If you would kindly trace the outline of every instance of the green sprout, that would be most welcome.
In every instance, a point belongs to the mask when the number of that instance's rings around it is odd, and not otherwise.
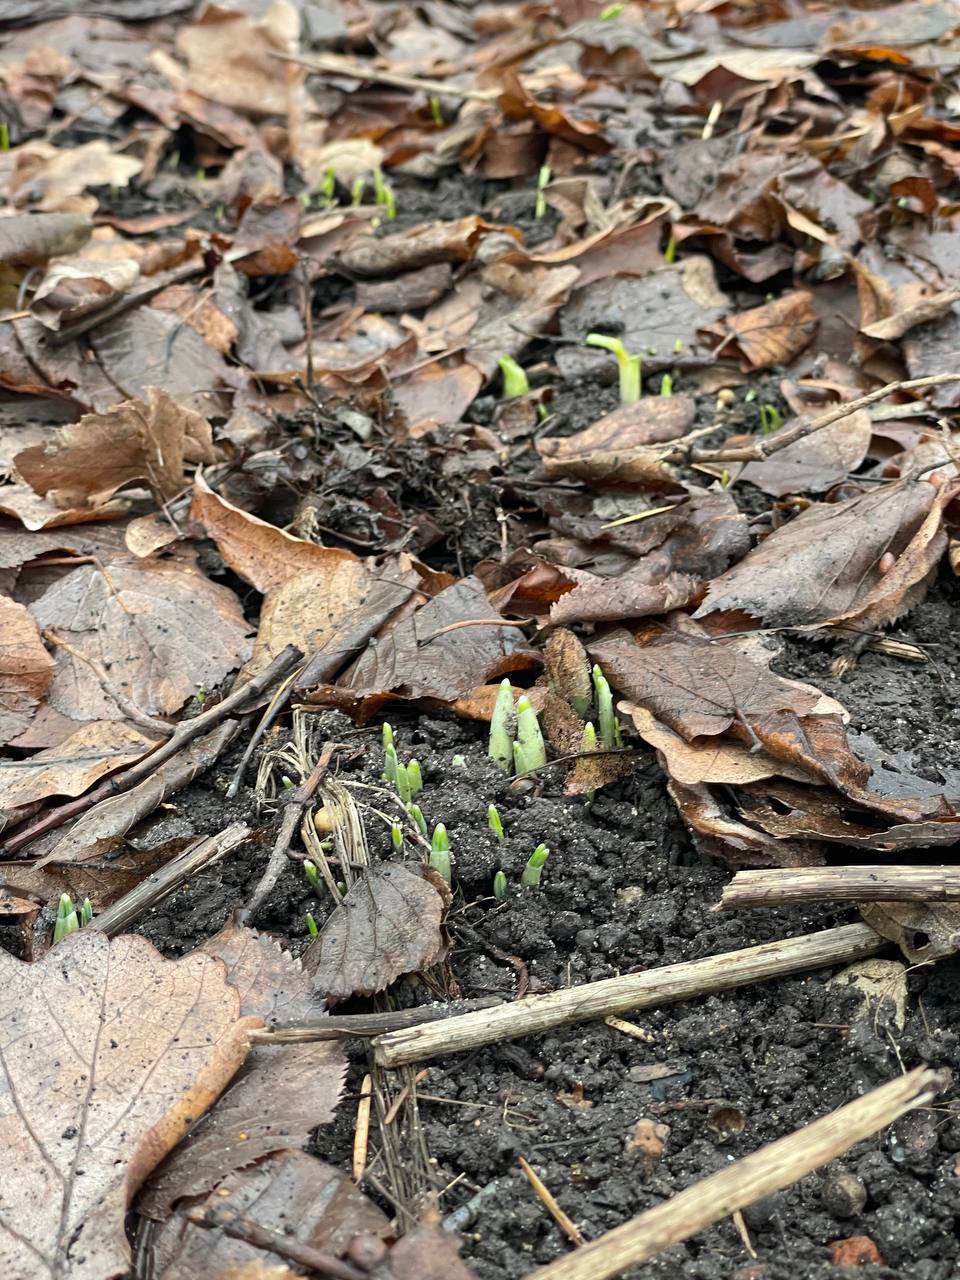
[[[604,349],[614,355],[618,364],[620,401],[624,404],[639,401],[641,394],[641,355],[630,356],[619,339],[598,333],[590,333],[585,340],[586,345]]]
[[[513,357],[507,354],[500,357],[498,363],[502,375],[504,399],[510,400],[528,394],[530,389],[528,379],[524,370]]]
[[[405,806],[411,802],[413,797],[412,794],[408,767],[404,764],[398,763],[397,765],[395,783],[398,795],[401,801]]]
[[[490,722],[488,755],[502,771],[509,774],[513,758],[513,727],[515,720],[515,710],[511,682],[507,677],[501,681]]]
[[[673,350],[676,355],[682,353],[683,347],[683,343],[681,338],[675,339]]]
[[[91,900],[87,897],[83,902],[79,914],[79,922],[81,928],[86,927],[91,921],[93,917],[93,908]]]
[[[421,768],[418,759],[412,758],[406,765],[407,776],[410,789],[410,800],[413,800],[423,789],[423,782]]]
[[[311,888],[318,897],[322,896],[324,887],[316,864],[310,859],[303,860],[303,868],[305,876]]]
[[[306,914],[306,922],[308,933],[311,937],[317,937],[319,933],[319,928],[313,915],[308,911]]]
[[[662,378],[660,388],[660,397],[671,397],[673,394],[673,379],[671,373],[665,373]]]
[[[393,189],[384,179],[381,169],[377,167],[373,172],[376,204],[384,207],[388,220],[396,219],[396,201]]]
[[[428,829],[426,821],[419,805],[414,803],[406,806],[408,813],[413,820],[421,835],[425,837],[428,833]]]
[[[64,893],[60,895],[54,928],[53,939],[54,944],[59,942],[70,933],[78,931],[81,926],[75,909],[69,894]]]
[[[550,182],[552,175],[551,169],[549,165],[544,165],[539,169],[537,184],[537,191],[534,217],[538,220],[545,216],[547,210],[547,206],[545,194],[545,188]]]
[[[8,152],[10,149],[10,137],[9,126],[6,121],[0,121],[0,152]]]
[[[498,870],[495,874],[493,881],[493,896],[499,900],[505,899],[508,891],[508,883],[506,875],[502,870]]]
[[[403,834],[403,829],[400,823],[394,822],[391,826],[391,841],[394,849],[398,852],[402,850],[404,841]]]
[[[490,830],[494,833],[498,840],[504,840],[504,828],[498,811],[495,805],[491,803],[488,807],[488,825]]]
[[[668,241],[664,254],[664,260],[667,265],[672,265],[676,262],[677,252],[677,241],[675,236],[671,235]]]
[[[519,742],[515,740],[512,744],[512,748],[513,770],[518,776],[524,772],[524,765]]]
[[[546,762],[546,749],[536,713],[528,698],[522,696],[517,703],[517,733],[515,747],[515,757],[522,766],[517,768],[518,774],[541,768]]]
[[[286,790],[290,790],[294,789],[295,785],[292,779],[286,775],[281,775],[281,785]]]
[[[540,885],[542,870],[548,858],[550,851],[546,845],[541,843],[532,854],[523,871],[521,878],[521,885],[527,887],[536,887]]]
[[[612,694],[609,683],[599,665],[595,665],[592,672],[597,705],[601,740],[606,749],[613,750],[621,746],[620,726],[614,711]]]
[[[383,780],[395,783],[397,778],[397,773],[399,765],[395,744],[391,743],[385,747],[385,754],[384,769],[382,775]]]
[[[358,207],[363,204],[365,192],[365,180],[362,175],[356,178],[351,187],[351,206]]]
[[[395,746],[395,741],[392,726],[389,722],[384,722],[382,726],[382,742],[385,753],[390,748]]]
[[[731,473],[727,468],[723,468],[719,480],[720,487],[723,491],[730,487],[731,480]]]
[[[441,103],[438,96],[434,95],[429,98],[429,103],[432,119],[437,128],[443,128],[445,124]]]
[[[625,3],[614,3],[606,6],[599,15],[601,20],[608,21],[616,18],[620,16],[625,8]]]
[[[770,434],[778,430],[783,424],[783,416],[775,406],[771,404],[761,404],[760,409],[760,416],[761,432],[764,434]]]
[[[598,742],[596,730],[592,722],[588,721],[585,725],[582,737],[581,747],[581,751],[585,753],[595,753],[598,749]]]
[[[206,172],[204,167],[198,167],[195,173],[195,178],[198,183],[204,183],[206,180]]]
[[[330,205],[335,202],[336,186],[336,175],[332,166],[328,166],[325,170],[323,178],[317,193],[326,205]]]
[[[439,823],[435,826],[431,841],[431,852],[428,864],[436,871],[450,884],[451,880],[451,865],[449,840],[444,823]]]

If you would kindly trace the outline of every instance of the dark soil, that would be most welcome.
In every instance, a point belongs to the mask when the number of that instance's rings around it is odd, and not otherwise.
[[[650,1038],[642,1041],[600,1024],[580,1026],[431,1064],[420,1109],[440,1188],[463,1176],[440,1206],[446,1214],[487,1187],[466,1230],[465,1255],[483,1280],[513,1280],[569,1248],[516,1166],[519,1154],[529,1160],[588,1239],[919,1062],[960,1068],[960,960],[910,972],[907,1023],[899,1030],[888,1004],[868,1012],[855,994],[828,985],[829,973],[778,981],[641,1014],[633,1020]],[[713,914],[728,871],[694,854],[653,759],[641,752],[633,776],[599,795],[591,810],[560,793],[560,780],[547,772],[542,790],[517,791],[485,758],[485,744],[475,725],[423,717],[395,725],[401,756],[417,755],[426,780],[421,805],[430,823],[443,820],[450,832],[457,892],[450,925],[468,924],[481,940],[456,944],[449,968],[464,997],[516,992],[517,973],[496,951],[525,961],[533,989],[550,989],[712,954],[856,919],[855,912],[812,907]],[[854,1175],[865,1199],[863,1210],[845,1217],[845,1187],[830,1170],[744,1211],[750,1239],[764,1270],[758,1272],[732,1222],[725,1222],[634,1272],[650,1278],[809,1280],[853,1274],[830,1263],[830,1241],[869,1235],[887,1263],[869,1273],[885,1280],[949,1280],[959,1269],[960,1120],[931,1110],[856,1148],[837,1166]],[[927,647],[933,660],[921,668],[870,652],[845,682],[830,679],[828,650],[788,643],[778,666],[844,700],[854,720],[892,752],[909,749],[921,773],[956,764],[960,755],[950,600],[941,594],[920,608],[901,634]],[[265,826],[262,841],[153,911],[144,930],[167,954],[181,954],[214,931],[253,886],[272,837]],[[233,770],[229,762],[181,795],[176,810],[199,833],[245,814],[248,802],[227,805],[220,797]],[[293,863],[258,922],[302,946],[307,909],[324,915]],[[349,1163],[354,1111],[347,1099],[333,1125],[317,1134],[316,1151],[336,1163]],[[629,1141],[641,1118],[669,1126],[661,1159],[650,1163]],[[539,890],[518,888],[522,866],[540,840],[552,848]],[[347,778],[377,782],[382,764],[378,735],[360,734],[367,755]],[[372,853],[390,857],[387,829],[375,818],[368,824]],[[497,803],[507,833],[501,845],[486,827],[489,801]],[[506,902],[491,896],[493,872],[502,866],[512,885]],[[356,1090],[367,1063],[359,1047],[352,1056],[350,1087]],[[330,737],[357,732],[337,716]]]

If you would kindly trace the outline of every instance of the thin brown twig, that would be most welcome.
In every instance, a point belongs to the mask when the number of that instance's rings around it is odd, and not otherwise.
[[[302,660],[303,654],[293,646],[286,646],[262,672],[234,690],[220,702],[194,718],[180,722],[172,736],[164,743],[128,769],[107,779],[82,796],[49,811],[35,823],[13,834],[4,846],[3,856],[9,857],[30,844],[33,840],[75,818],[103,800],[130,789],[195,739],[209,731],[235,712],[243,712],[246,704],[255,700],[276,680],[285,675]]]
[[[580,1247],[585,1243],[580,1230],[559,1204],[554,1196],[529,1164],[524,1157],[518,1156],[518,1163],[534,1191],[554,1220],[573,1245]]]
[[[693,449],[691,445],[696,433],[692,433],[671,445],[665,456],[665,461],[674,463],[697,462],[709,462],[762,461],[775,453],[863,408],[900,391],[918,390],[960,381],[960,373],[943,373],[920,378],[894,381],[858,398],[835,406],[814,418],[801,420],[793,427],[755,438],[750,443],[738,446],[727,446],[716,449]]]
[[[467,619],[448,624],[423,637],[418,637],[418,645],[424,645],[439,637],[454,631],[475,626],[501,626],[519,628],[529,625],[532,619],[518,620],[510,620],[499,618]]]
[[[221,1230],[227,1235],[245,1242],[258,1249],[266,1250],[319,1274],[338,1280],[369,1280],[368,1273],[357,1268],[294,1238],[266,1228],[248,1218],[223,1210],[205,1210],[201,1207],[186,1212],[186,1217],[197,1226]]]
[[[368,1073],[364,1077],[361,1087],[358,1105],[352,1157],[352,1180],[358,1184],[362,1181],[366,1167],[373,1091],[372,1076]]]

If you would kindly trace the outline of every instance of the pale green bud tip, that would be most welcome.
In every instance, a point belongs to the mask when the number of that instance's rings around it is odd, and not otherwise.
[[[310,912],[306,912],[306,922],[309,935],[312,937],[318,936],[319,930],[316,922],[313,916]]]
[[[403,832],[402,827],[398,822],[391,825],[391,840],[394,848],[399,850],[403,844]]]
[[[516,708],[518,715],[525,714],[532,710],[531,704],[528,698],[522,696],[518,701]]]
[[[394,736],[392,727],[389,722],[384,722],[382,726],[382,737],[383,745],[385,750],[389,747],[394,746]]]
[[[441,822],[436,824],[432,837],[431,845],[434,852],[448,851],[450,847],[448,835],[445,825]]]
[[[550,850],[545,844],[540,844],[531,856],[530,861],[534,866],[543,866],[549,856]]]
[[[488,823],[490,830],[494,832],[498,839],[503,839],[504,835],[504,830],[501,818],[495,805],[491,804],[488,807]]]
[[[74,910],[70,894],[62,893],[59,898],[57,916],[63,917],[69,914]]]
[[[503,871],[499,870],[494,876],[493,887],[493,894],[495,898],[502,899],[506,897],[508,889],[507,877]]]

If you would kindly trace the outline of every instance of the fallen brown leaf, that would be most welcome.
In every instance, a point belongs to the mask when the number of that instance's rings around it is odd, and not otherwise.
[[[885,576],[878,571],[881,558],[888,553],[902,557],[938,502],[938,490],[925,482],[907,479],[882,485],[838,504],[814,504],[758,545],[740,562],[710,584],[705,601],[694,616],[700,617],[719,611],[743,610],[773,626],[814,626],[851,615],[876,592],[883,596]]]
[[[365,571],[361,560],[348,551],[326,548],[293,536],[235,506],[209,488],[202,475],[197,474],[190,517],[200,523],[215,542],[229,567],[263,593],[304,571],[314,571],[334,580],[352,581],[355,588],[364,579]]]
[[[784,294],[773,301],[746,311],[727,315],[722,321],[703,330],[719,340],[717,354],[735,354],[739,356],[742,368],[747,371],[788,364],[812,342],[818,323],[818,318],[812,306],[812,295],[804,290]]]
[[[44,263],[52,257],[74,253],[89,240],[93,227],[92,223],[84,214],[70,213],[27,213],[0,218],[0,262],[17,266],[29,267]]]
[[[0,594],[0,744],[4,745],[21,734],[28,726],[50,685],[54,663],[41,640],[36,622],[25,607]]]
[[[215,461],[210,425],[198,414],[177,404],[165,390],[148,386],[146,401],[128,400],[106,414],[89,414],[61,429],[55,444],[36,446],[16,454],[15,465],[19,473],[36,492],[48,498],[57,506],[66,509],[100,505],[118,490],[136,481],[147,481],[159,503],[172,498],[184,487],[184,456],[190,451],[195,461]]]
[[[340,1041],[322,1041],[298,1045],[255,1045],[238,1075],[213,1109],[191,1131],[152,1178],[137,1204],[140,1212],[163,1221],[177,1200],[208,1194],[223,1178],[276,1152],[303,1148],[313,1130],[331,1120],[344,1083],[347,1062]],[[303,968],[270,937],[231,923],[204,944],[201,950],[226,962],[228,982],[240,992],[240,1012],[263,1019],[295,1022],[318,1018],[324,1011]]]
[[[584,430],[567,437],[544,437],[537,442],[537,448],[549,476],[570,476],[596,487],[607,485],[646,485],[658,488],[675,487],[676,482],[663,460],[662,452],[652,446],[681,437],[693,424],[695,408],[693,400],[685,396],[646,397],[633,404],[623,405]]]
[[[813,842],[776,839],[731,817],[705,784],[686,786],[671,780],[668,784],[668,789],[699,851],[718,858],[734,869],[820,865],[825,859],[819,847]]]
[[[860,912],[866,922],[884,937],[896,943],[910,962],[915,965],[929,964],[933,961],[955,955],[960,949],[960,905],[951,903],[876,902],[860,904]]]
[[[156,743],[131,725],[112,721],[94,721],[82,726],[56,747],[40,751],[24,760],[0,760],[0,808],[11,808],[55,795],[72,796],[80,795],[102,777],[140,759]]]
[[[423,969],[436,962],[446,950],[442,924],[450,899],[449,891],[440,877],[421,864],[388,863],[362,873],[303,956],[304,966],[313,978],[313,990],[333,1003],[355,994],[369,995],[387,988],[398,976]]]
[[[747,463],[739,478],[748,481],[769,494],[780,496],[790,493],[823,492],[846,477],[860,465],[866,455],[872,437],[872,422],[868,411],[860,410],[809,436],[783,448],[763,461]],[[791,419],[784,423],[782,429],[789,429],[795,422]]]
[[[354,1236],[366,1232],[378,1237],[388,1234],[389,1224],[385,1215],[340,1171],[301,1151],[285,1151],[249,1168],[230,1173],[199,1206],[211,1218],[211,1225],[200,1225],[187,1218],[187,1207],[175,1212],[157,1232],[151,1252],[155,1280],[195,1280],[199,1275],[214,1280],[226,1280],[237,1275],[236,1269],[276,1258],[216,1227],[218,1216],[226,1206],[236,1215],[252,1218],[259,1226],[333,1256],[342,1254]]]
[[[404,232],[378,237],[371,234],[355,241],[340,254],[339,265],[343,270],[363,276],[390,275],[421,270],[441,263],[466,262],[472,259],[483,235],[493,232],[498,229],[477,216],[473,215],[453,221],[436,221]]]
[[[239,1015],[239,995],[227,984],[222,963],[199,952],[174,962],[164,959],[145,938],[129,935],[112,940],[90,928],[69,936],[41,960],[30,965],[0,951],[2,982],[0,1087],[4,1096],[2,1124],[7,1174],[19,1191],[5,1209],[0,1238],[7,1275],[69,1276],[76,1280],[108,1280],[129,1270],[130,1256],[124,1221],[131,1196],[149,1172],[217,1098],[246,1056],[249,1033],[261,1020]]]
[[[450,585],[411,615],[405,616],[365,649],[335,685],[323,684],[308,695],[308,701],[336,705],[365,720],[385,704],[395,700],[449,702],[470,692],[474,687],[509,672],[539,665],[540,658],[528,645],[520,629],[501,624],[478,579],[472,576]]]
[[[40,628],[53,628],[77,651],[106,665],[112,684],[149,714],[169,714],[178,710],[201,687],[212,688],[249,656],[248,628],[234,593],[206,579],[190,561],[118,560],[104,564],[83,565],[61,577],[30,608]],[[59,648],[50,693],[51,706],[77,720],[120,719],[124,718],[96,675],[81,658]]]

